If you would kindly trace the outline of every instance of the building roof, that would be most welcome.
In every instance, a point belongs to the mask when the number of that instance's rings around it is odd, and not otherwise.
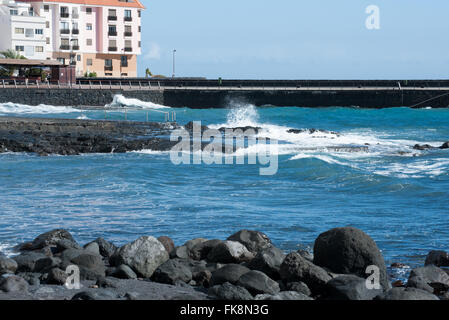
[[[40,66],[44,67],[49,66],[64,66],[61,62],[53,60],[41,60],[21,59],[0,59],[0,66]]]
[[[67,3],[87,5],[96,6],[104,6],[125,7],[129,7],[136,8],[145,9],[140,0],[82,0],[15,0],[21,2],[34,2],[57,3]]]

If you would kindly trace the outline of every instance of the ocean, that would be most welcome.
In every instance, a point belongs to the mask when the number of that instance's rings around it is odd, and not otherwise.
[[[123,106],[127,106],[126,119],[130,121],[145,121],[148,113],[150,121],[164,121],[164,112],[175,111],[178,123],[183,125],[195,119],[212,128],[253,126],[262,128],[259,135],[279,140],[277,173],[270,176],[259,175],[259,165],[173,164],[168,153],[145,150],[123,154],[90,154],[75,156],[39,156],[31,154],[13,153],[0,154],[0,251],[12,254],[11,247],[20,242],[31,240],[40,233],[56,228],[67,228],[81,244],[101,236],[120,245],[144,235],[170,236],[178,246],[195,237],[224,239],[240,229],[252,229],[264,232],[283,250],[312,249],[314,241],[320,233],[335,227],[352,226],[362,229],[376,241],[388,264],[399,262],[415,267],[423,264],[426,254],[433,249],[447,250],[449,242],[449,150],[414,150],[414,144],[428,144],[438,146],[449,140],[449,109],[426,109],[392,108],[375,110],[335,107],[331,108],[261,107],[230,101],[228,109],[175,109],[117,96],[112,106],[118,107],[113,111],[81,110],[74,107],[42,106],[27,106],[10,103],[0,104],[0,116],[124,120],[125,114]],[[326,131],[287,132],[291,129],[313,129]],[[349,147],[363,146],[362,150],[352,151]]]

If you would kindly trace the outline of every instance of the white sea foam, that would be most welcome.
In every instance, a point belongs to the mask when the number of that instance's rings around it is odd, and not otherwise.
[[[149,102],[142,101],[138,99],[131,98],[127,98],[122,95],[115,95],[111,104],[110,104],[105,107],[112,107],[110,108],[119,107],[128,107],[132,108],[151,109],[169,109],[170,107]]]
[[[56,106],[41,104],[37,106],[33,106],[8,102],[9,103],[0,103],[0,114],[6,115],[15,114],[51,114],[74,113],[78,113],[82,111],[71,107],[60,106]]]
[[[306,130],[298,133],[288,132],[292,128],[268,123],[260,123],[256,107],[252,105],[238,105],[230,110],[225,123],[208,125],[213,129],[225,127],[229,128],[242,127],[261,127],[256,137],[274,139],[280,142],[274,152],[280,155],[292,155],[288,160],[295,161],[306,159],[317,159],[330,164],[346,166],[381,175],[410,177],[437,176],[446,173],[449,167],[449,159],[438,159],[434,164],[418,160],[410,164],[397,163],[389,164],[396,157],[418,157],[426,152],[412,149],[415,144],[442,145],[441,141],[426,142],[394,138],[387,133],[377,132],[367,129],[356,129],[345,131],[340,134],[324,131],[317,131],[313,132]],[[232,156],[248,155],[266,151],[265,146],[255,145],[237,150]]]
[[[128,152],[131,153],[144,154],[151,155],[158,155],[169,154],[169,151],[157,151],[149,149],[141,149],[143,150],[133,151]]]

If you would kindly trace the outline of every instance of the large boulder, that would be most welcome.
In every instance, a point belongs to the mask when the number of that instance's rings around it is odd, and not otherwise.
[[[238,242],[234,241],[225,241],[221,243],[212,248],[207,257],[207,260],[211,262],[230,263],[238,263],[250,261],[254,256],[244,245]]]
[[[413,269],[411,272],[407,283],[407,287],[411,287],[416,288],[427,291],[431,293],[446,293],[449,289],[449,276],[446,272],[439,268],[433,265],[427,265],[429,266]]]
[[[425,261],[425,266],[432,265],[434,265],[438,267],[449,267],[449,255],[447,252],[443,251],[432,251],[428,253],[428,254]]]
[[[52,268],[48,274],[48,277],[46,281],[47,284],[60,285],[64,285],[66,282],[69,275],[64,271],[59,268]]]
[[[173,250],[175,247],[174,242],[170,237],[166,236],[161,236],[156,239],[161,242],[165,248],[168,254],[170,254]]]
[[[210,288],[208,294],[220,300],[237,301],[242,301],[253,300],[253,296],[248,292],[248,290],[242,287],[233,285],[228,282],[218,285],[217,285]]]
[[[100,249],[98,243],[94,242],[92,242],[85,245],[84,248],[85,251],[90,253],[96,255],[100,256]]]
[[[248,265],[248,269],[249,268],[253,270],[258,270],[266,274],[274,280],[278,280],[280,277],[279,273],[280,267],[282,263],[286,256],[284,252],[272,245],[271,245],[263,249],[258,252],[254,259],[252,259]]]
[[[384,259],[374,240],[370,238],[367,234],[360,230],[352,227],[346,227],[332,229],[320,235],[316,240],[314,246],[314,263],[319,266],[326,268],[335,273],[342,274],[354,274],[364,278],[368,277],[367,270],[368,266],[378,266],[380,273],[380,284],[386,289],[390,287],[385,264]]]
[[[137,279],[137,275],[136,274],[129,266],[123,264],[114,269],[114,271],[111,275],[116,278],[123,279]]]
[[[265,274],[259,271],[253,270],[242,275],[236,284],[247,289],[250,293],[255,295],[260,294],[275,294],[281,291],[278,283],[271,279]]]
[[[117,249],[117,247],[112,243],[100,237],[93,241],[96,242],[98,244],[100,253],[103,257],[108,258],[109,258],[114,254]]]
[[[308,286],[303,282],[290,282],[286,284],[286,289],[289,291],[293,291],[301,293],[307,296],[311,296],[312,293],[311,292]]]
[[[238,264],[228,264],[221,268],[216,270],[212,274],[210,284],[213,286],[219,285],[228,282],[235,285],[242,275],[251,271],[248,268]]]
[[[240,242],[241,244],[245,245],[247,249],[251,252],[255,254],[261,250],[267,247],[271,244],[271,240],[264,233],[257,231],[245,230],[241,230],[230,236],[227,240]]]
[[[188,259],[189,257],[189,251],[185,245],[181,246],[179,246],[174,248],[170,253],[170,258],[173,259],[177,258],[182,259]]]
[[[192,274],[191,270],[187,267],[185,263],[177,259],[173,259],[167,261],[158,267],[155,271],[152,276],[152,280],[156,282],[161,283],[175,285],[180,281],[186,283],[190,282],[192,279]]]
[[[40,259],[36,261],[33,272],[44,273],[49,271],[53,268],[58,267],[60,266],[62,261],[59,258],[55,257],[46,257]]]
[[[88,252],[86,252],[72,259],[71,262],[76,265],[80,267],[81,271],[85,271],[90,275],[93,274],[95,275],[93,278],[90,276],[90,280],[95,280],[99,277],[104,277],[106,269],[105,265],[100,255],[93,254]],[[81,272],[82,276],[83,272]]]
[[[374,300],[394,300],[392,301],[401,300],[439,300],[438,297],[424,290],[413,288],[396,287],[389,290],[377,296]]]
[[[158,267],[164,263],[170,258],[164,246],[156,238],[149,236],[143,236],[131,243],[125,245],[118,249],[114,255],[110,259],[111,264],[117,266],[123,264],[130,266],[138,275],[146,278],[150,278]]]
[[[208,255],[213,248],[219,244],[223,243],[223,240],[214,239],[210,240],[199,243],[192,247],[189,251],[189,257],[192,259],[197,260],[201,260],[206,259]]]
[[[16,261],[5,256],[0,256],[0,275],[5,274],[13,274],[17,271],[18,267],[18,265]]]
[[[18,276],[10,275],[12,276],[4,277],[0,278],[0,290],[8,293],[17,292],[28,292],[28,290],[29,286],[27,281],[22,278]]]
[[[68,241],[76,243],[76,242],[72,235],[67,230],[63,229],[56,229],[42,234],[38,236],[38,237],[34,239],[31,245],[31,250],[34,250],[41,249],[47,246],[54,247],[56,247],[58,242],[61,240],[68,240]]]
[[[281,278],[285,283],[292,282],[304,282],[311,290],[315,294],[319,294],[324,287],[327,282],[332,278],[330,274],[325,270],[321,267],[317,266],[297,253],[294,252],[287,255],[280,267],[280,274]]]
[[[28,252],[24,252],[17,256],[13,257],[13,260],[15,260],[18,266],[17,271],[24,272],[33,272],[35,268],[35,265],[37,261],[43,258],[48,258],[45,254],[37,252],[27,251]]]
[[[326,283],[326,298],[332,300],[373,300],[375,297],[383,292],[381,289],[368,289],[366,283],[366,279],[353,275],[342,275],[332,279]]]

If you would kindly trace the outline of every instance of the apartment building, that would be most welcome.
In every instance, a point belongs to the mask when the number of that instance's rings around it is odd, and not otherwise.
[[[26,3],[30,5],[34,13],[44,19],[45,26],[44,31],[45,42],[48,47],[47,58],[58,60],[65,64],[71,64],[76,66],[77,77],[94,71],[98,77],[137,77],[137,56],[141,54],[141,13],[145,8],[140,1],[136,0],[16,0],[19,2]]]
[[[29,59],[45,60],[47,57],[47,53],[50,49],[46,43],[46,39],[44,35],[45,27],[45,19],[36,14],[33,7],[27,3],[17,3],[13,1],[5,0],[0,0],[0,51],[4,51],[10,49],[14,50]]]

